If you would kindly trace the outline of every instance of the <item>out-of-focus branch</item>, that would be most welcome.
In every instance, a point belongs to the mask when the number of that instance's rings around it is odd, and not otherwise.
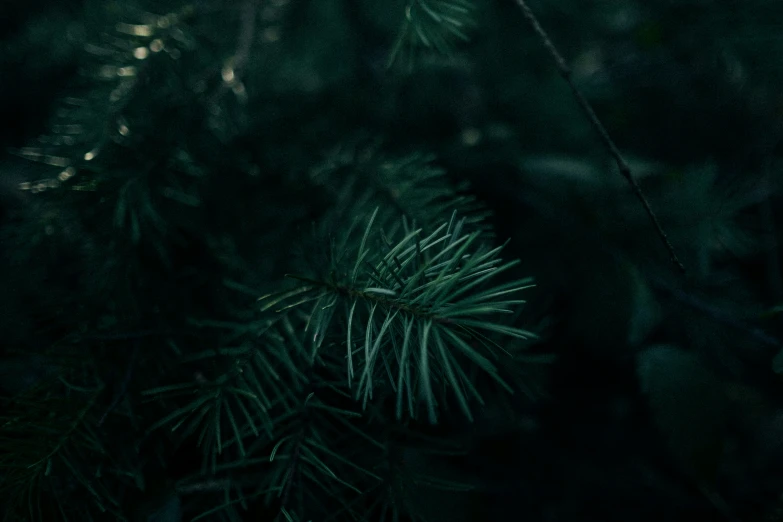
[[[234,57],[234,67],[241,70],[250,57],[250,53],[255,36],[256,30],[256,26],[257,10],[260,0],[246,0],[243,5],[241,11],[240,29],[237,47]]]
[[[242,87],[241,78],[244,68],[250,57],[252,46],[256,36],[256,24],[258,9],[261,0],[246,0],[240,8],[239,17],[240,23],[236,49],[231,57],[222,67],[220,74],[223,81],[220,87],[208,98],[212,104],[224,94],[230,88]],[[215,73],[211,69],[205,76]]]
[[[573,80],[572,71],[530,8],[525,0],[516,0],[526,19],[540,39],[553,59],[560,74],[568,84],[575,98],[608,151],[615,161],[621,174],[626,180],[643,206],[670,255],[672,261],[684,274],[685,268],[677,256],[673,246],[669,240],[650,204],[634,177],[628,164],[623,157],[619,149],[596,114],[592,106],[587,100]]]

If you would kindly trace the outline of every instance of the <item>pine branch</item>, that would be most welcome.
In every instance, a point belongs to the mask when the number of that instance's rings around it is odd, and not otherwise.
[[[492,286],[487,283],[514,266],[515,262],[503,263],[498,256],[502,247],[490,249],[480,243],[480,233],[463,234],[465,222],[453,217],[430,234],[403,226],[402,238],[394,241],[374,224],[378,215],[377,208],[368,221],[361,237],[345,238],[342,247],[335,247],[327,276],[291,276],[302,282],[296,288],[260,298],[262,309],[285,313],[312,305],[305,327],[309,339],[311,359],[317,356],[324,341],[334,334],[333,320],[336,309],[342,307],[347,384],[366,409],[379,380],[397,393],[397,417],[401,419],[406,395],[410,416],[415,417],[416,388],[421,389],[431,422],[436,422],[436,391],[438,383],[447,383],[466,416],[472,418],[468,404],[470,400],[483,401],[463,367],[466,362],[479,368],[509,390],[493,360],[505,349],[489,337],[496,335],[509,339],[530,339],[534,334],[504,324],[491,317],[513,313],[510,308],[525,302],[509,296],[532,286],[528,279]]]
[[[470,40],[466,30],[474,24],[474,13],[475,7],[472,0],[409,0],[405,10],[405,21],[388,60],[389,68],[400,60],[408,62],[408,66],[412,67],[416,52],[422,48],[435,50],[443,55],[451,56],[453,52],[455,43],[459,41],[465,42]]]
[[[69,89],[69,96],[60,104],[47,134],[38,139],[39,145],[15,151],[24,158],[58,168],[49,178],[21,183],[18,188],[36,193],[51,191],[64,203],[79,204],[88,197],[83,192],[101,192],[101,201],[112,201],[107,205],[90,205],[89,217],[99,222],[110,221],[124,234],[111,234],[113,244],[143,245],[151,247],[166,266],[171,266],[172,242],[184,239],[183,228],[173,224],[180,219],[183,206],[193,208],[202,204],[197,179],[203,174],[183,146],[178,147],[172,142],[183,143],[171,122],[173,110],[183,120],[192,122],[203,98],[188,80],[182,62],[195,57],[196,32],[191,25],[204,11],[192,5],[161,15],[141,11],[132,4],[98,11],[104,18],[86,43],[82,82]],[[114,216],[107,216],[112,205]]]
[[[251,56],[252,47],[256,38],[257,26],[257,12],[261,0],[245,0],[239,11],[240,26],[238,34],[236,49],[231,57],[224,64],[220,73],[223,81],[218,89],[210,96],[208,105],[215,104],[227,90],[233,89],[237,92],[243,92],[242,75]]]
[[[260,343],[197,353],[186,357],[183,362],[198,362],[200,369],[215,364],[218,369],[214,378],[201,377],[197,382],[162,386],[142,393],[154,400],[166,401],[170,397],[186,396],[189,400],[154,424],[149,431],[171,425],[173,431],[183,427],[181,437],[198,438],[205,460],[200,474],[181,483],[178,492],[224,492],[223,499],[193,519],[200,520],[219,514],[228,516],[255,497],[266,497],[268,503],[280,503],[280,516],[284,516],[284,510],[302,511],[296,504],[302,495],[311,503],[322,497],[334,500],[342,497],[342,488],[354,489],[345,472],[334,474],[338,468],[347,467],[365,474],[369,471],[358,468],[331,449],[330,432],[334,432],[332,418],[357,417],[361,414],[325,403],[320,396],[328,394],[328,378],[314,370],[335,367],[320,358],[312,359],[302,339],[299,316],[281,314],[274,323],[253,323],[252,327],[237,324],[234,328],[247,337],[260,338]],[[238,334],[233,330],[228,336],[233,338]]]
[[[368,477],[378,478],[373,472],[348,459],[335,447],[346,434],[338,428],[362,416],[359,413],[330,405],[321,399],[329,393],[322,375],[317,375],[312,364],[304,373],[304,379],[297,388],[298,404],[290,410],[280,413],[274,420],[276,436],[272,444],[255,444],[255,448],[264,448],[267,452],[262,459],[270,465],[260,486],[267,498],[268,503],[275,502],[279,509],[277,519],[293,514],[302,514],[309,511],[304,501],[311,506],[318,505],[323,516],[331,510],[323,507],[320,498],[329,503],[336,502],[345,506],[344,500],[346,491],[359,492],[354,482],[360,482]]]
[[[382,410],[381,401],[376,401],[360,427],[343,423],[355,440],[362,440],[363,444],[352,444],[344,450],[344,457],[365,466],[374,473],[363,487],[362,492],[346,504],[342,510],[333,512],[322,522],[332,522],[350,519],[359,522],[383,520],[407,520],[423,522],[430,519],[420,512],[428,502],[426,490],[450,491],[460,493],[475,490],[474,486],[453,477],[453,470],[439,465],[439,459],[445,456],[464,456],[467,451],[456,442],[439,437],[430,437],[420,432],[417,426],[406,426],[392,420]]]
[[[583,94],[574,81],[572,71],[550,38],[525,0],[515,0],[522,10],[524,16],[545,47],[555,63],[559,73],[568,84],[575,98],[609,153],[614,159],[621,174],[626,180],[644,208],[665,247],[669,253],[672,261],[683,274],[686,270],[677,256],[675,250],[640,186],[633,176],[630,167],[623,157],[619,149],[598,117],[590,103]]]
[[[481,230],[488,240],[493,232],[486,219],[492,214],[470,191],[468,182],[452,183],[445,170],[437,166],[433,155],[421,154],[412,154],[396,157],[383,154],[378,143],[367,146],[354,146],[342,147],[331,154],[327,160],[311,172],[312,179],[332,192],[336,200],[335,207],[353,210],[357,207],[369,208],[375,205],[382,207],[393,207],[397,215],[394,219],[403,217],[420,226],[429,227],[447,221],[455,210],[463,217],[470,230]]]
[[[361,418],[360,413],[332,406],[321,400],[328,392],[328,379],[316,374],[316,361],[311,361],[304,370],[304,374],[297,391],[299,403],[295,409],[278,417],[275,422],[277,439],[267,460],[275,465],[270,475],[269,492],[277,492],[280,504],[278,519],[289,516],[289,512],[300,514],[305,511],[303,499],[314,500],[323,494],[331,501],[343,502],[345,491],[360,492],[350,479],[376,477],[374,473],[352,462],[333,449],[336,440],[333,435],[343,433],[334,426],[349,424],[351,419]],[[318,360],[318,366],[325,362]]]
[[[152,55],[164,51],[174,51],[178,42],[172,35],[172,29],[195,14],[193,7],[186,7],[178,11],[159,16],[140,24],[114,20],[107,24],[101,38],[92,38],[85,44],[85,52],[89,56],[84,76],[89,80],[83,89],[72,89],[70,95],[62,100],[56,118],[51,122],[49,133],[39,138],[40,146],[23,148],[12,152],[28,160],[62,169],[57,176],[33,182],[22,183],[19,188],[37,193],[60,187],[68,187],[74,190],[94,190],[97,182],[89,178],[80,183],[78,179],[90,173],[91,165],[110,142],[125,142],[132,131],[123,115],[140,88],[148,77]]]
[[[101,464],[109,458],[109,451],[104,445],[95,413],[95,405],[103,390],[103,385],[90,389],[74,386],[61,378],[59,383],[45,383],[15,398],[0,420],[0,495],[9,501],[5,515],[12,521],[24,511],[28,520],[49,520],[51,512],[79,512],[86,518],[91,510],[113,513],[119,520],[124,520],[119,510],[119,502],[111,489],[111,481],[100,477]]]
[[[148,428],[148,433],[168,425],[172,432],[182,428],[181,437],[187,437],[198,434],[199,444],[204,451],[204,472],[210,469],[213,474],[218,466],[217,458],[227,449],[235,446],[241,459],[248,455],[243,441],[250,435],[256,438],[263,436],[271,438],[274,425],[271,410],[280,407],[286,408],[290,400],[287,382],[280,383],[280,374],[285,369],[291,369],[292,374],[297,370],[286,351],[269,349],[272,344],[261,346],[245,341],[240,347],[226,347],[196,353],[184,358],[181,363],[196,362],[217,368],[216,374],[209,379],[200,374],[194,381],[161,386],[143,391],[142,395],[153,401],[166,403],[169,399],[188,397],[187,402],[175,408]],[[225,428],[229,436],[222,434]]]

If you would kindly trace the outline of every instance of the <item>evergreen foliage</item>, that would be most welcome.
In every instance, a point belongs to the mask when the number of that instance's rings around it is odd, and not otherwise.
[[[394,2],[267,0],[87,0],[14,2],[0,16],[0,113],[9,121],[0,138],[0,263],[0,512],[4,521],[382,521],[781,520],[783,485],[780,313],[783,294],[779,248],[780,94],[775,22],[783,13],[777,2],[631,2],[408,0]]]

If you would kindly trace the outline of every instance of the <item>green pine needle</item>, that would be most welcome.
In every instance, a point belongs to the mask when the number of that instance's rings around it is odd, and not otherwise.
[[[467,366],[476,366],[510,391],[495,363],[504,351],[499,344],[502,338],[527,340],[535,337],[532,333],[499,321],[505,315],[511,315],[524,300],[508,298],[532,286],[530,279],[495,283],[498,276],[515,266],[516,262],[504,262],[498,257],[503,247],[487,248],[480,232],[464,233],[466,221],[453,215],[428,235],[418,228],[406,232],[404,223],[398,241],[389,241],[393,234],[385,233],[380,223],[388,223],[377,208],[366,221],[360,237],[342,242],[347,245],[356,244],[353,254],[346,252],[332,253],[331,259],[355,259],[348,268],[338,262],[326,270],[333,277],[320,279],[317,275],[291,276],[304,284],[260,300],[261,309],[290,312],[313,300],[321,302],[328,296],[343,303],[345,323],[335,323],[334,305],[324,309],[317,306],[305,314],[310,329],[317,324],[318,339],[308,340],[314,353],[319,353],[324,338],[321,333],[343,331],[345,380],[365,410],[377,386],[388,387],[395,392],[398,418],[406,414],[416,418],[419,400],[423,400],[430,422],[436,422],[438,406],[446,397],[437,397],[444,383],[467,418],[472,419],[468,402],[481,397],[468,378]]]
[[[404,22],[389,58],[388,64],[390,67],[396,63],[401,62],[411,69],[419,59],[423,50],[433,50],[448,57],[452,56],[457,43],[469,41],[468,30],[475,25],[475,4],[470,0],[410,0],[406,6]]]

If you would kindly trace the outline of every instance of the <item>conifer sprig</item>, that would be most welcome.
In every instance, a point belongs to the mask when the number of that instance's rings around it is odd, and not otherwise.
[[[342,330],[347,385],[366,408],[375,387],[382,383],[396,392],[398,419],[405,411],[415,418],[417,408],[416,397],[423,397],[431,423],[437,420],[438,390],[450,389],[467,418],[472,418],[468,402],[483,400],[468,376],[467,364],[477,367],[507,388],[495,363],[503,351],[502,338],[531,339],[534,334],[496,320],[498,316],[509,314],[524,301],[514,296],[532,285],[529,279],[493,284],[496,277],[518,263],[505,262],[499,257],[502,247],[491,248],[482,243],[480,232],[464,233],[465,221],[453,214],[451,220],[429,233],[403,222],[400,239],[392,240],[377,223],[381,220],[377,209],[367,220],[361,236],[344,241],[347,251],[332,252],[328,275],[292,275],[300,284],[286,291],[262,297],[260,301],[262,310],[281,313],[307,306],[309,310],[305,327],[312,357],[316,356],[326,339],[338,328]],[[342,321],[335,326],[333,319],[338,308],[343,310]]]
[[[409,68],[413,66],[420,52],[425,49],[432,50],[447,56],[452,54],[457,42],[465,42],[469,40],[469,31],[475,24],[475,4],[470,0],[409,0],[405,10],[405,20],[389,58],[389,67],[398,62],[406,64]]]
[[[345,394],[334,386],[330,373],[335,366],[319,353],[314,359],[304,341],[302,326],[306,319],[297,309],[290,314],[282,314],[272,322],[255,322],[251,328],[240,326],[241,333],[230,332],[228,338],[240,343],[240,347],[203,351],[183,358],[185,364],[196,363],[202,371],[211,366],[218,369],[208,377],[200,373],[197,381],[158,387],[143,392],[149,399],[167,404],[186,396],[182,405],[151,426],[150,433],[166,426],[183,438],[197,439],[205,459],[199,475],[189,479],[225,484],[222,498],[197,516],[196,521],[215,516],[228,520],[237,520],[240,507],[246,509],[250,502],[261,497],[279,513],[279,521],[303,512],[302,498],[311,506],[321,499],[343,499],[347,490],[358,491],[353,482],[373,474],[345,458],[334,447],[345,434],[339,427],[362,416],[334,401],[335,391],[345,404]]]
[[[445,455],[461,455],[465,452],[452,441],[428,437],[407,426],[392,421],[374,405],[370,417],[377,413],[382,424],[379,428],[360,433],[363,440],[370,443],[351,448],[348,456],[356,461],[366,463],[374,472],[361,492],[345,510],[332,512],[323,522],[333,522],[349,518],[358,522],[369,522],[377,520],[407,520],[424,522],[428,519],[421,515],[421,488],[431,488],[437,490],[464,493],[474,489],[472,485],[453,478],[429,467],[425,464]],[[378,426],[372,421],[364,427]],[[355,505],[363,506],[361,509],[349,509]]]
[[[192,39],[186,37],[182,22],[194,16],[194,10],[191,6],[163,15],[155,15],[125,8],[123,13],[127,18],[121,22],[109,19],[93,28],[97,33],[84,44],[85,56],[81,65],[81,74],[84,84],[71,89],[70,95],[62,100],[47,134],[40,137],[36,147],[26,147],[15,152],[26,159],[61,169],[55,177],[30,183],[26,182],[20,188],[37,192],[62,186],[77,190],[95,190],[97,179],[83,179],[86,174],[94,174],[93,165],[107,144],[132,142],[137,131],[127,119],[127,113],[139,90],[148,85],[151,64],[156,63],[156,55],[180,56],[183,50],[193,45]]]
[[[329,190],[335,199],[337,207],[355,208],[361,206],[368,209],[374,206],[394,208],[398,215],[428,228],[449,220],[455,210],[463,217],[469,230],[481,230],[488,239],[492,231],[486,220],[492,214],[470,191],[470,185],[465,181],[454,183],[449,178],[446,171],[436,164],[434,155],[417,153],[400,156],[392,156],[381,153],[377,144],[364,147],[343,147],[333,152],[330,157],[311,172],[311,177],[315,182]]]
[[[45,382],[15,398],[0,420],[0,497],[9,502],[3,520],[47,520],[57,512],[66,521],[72,516],[89,521],[96,512],[111,513],[122,521],[119,501],[111,489],[109,477],[102,477],[102,473],[115,471],[101,433],[96,404],[103,390],[103,385],[77,386],[62,379],[58,382]]]
[[[157,387],[142,392],[148,399],[178,406],[149,427],[148,433],[167,426],[173,432],[178,431],[181,438],[196,436],[204,454],[204,472],[217,470],[219,456],[227,449],[234,449],[239,458],[247,457],[246,440],[262,437],[270,440],[273,436],[275,411],[282,409],[286,412],[294,401],[289,387],[302,375],[287,350],[286,340],[270,335],[271,342],[261,345],[244,340],[239,346],[228,346],[196,353],[186,357],[183,363],[198,363],[200,368],[210,367],[217,368],[213,375],[206,376],[201,373],[191,381]],[[187,398],[177,405],[180,398]]]

